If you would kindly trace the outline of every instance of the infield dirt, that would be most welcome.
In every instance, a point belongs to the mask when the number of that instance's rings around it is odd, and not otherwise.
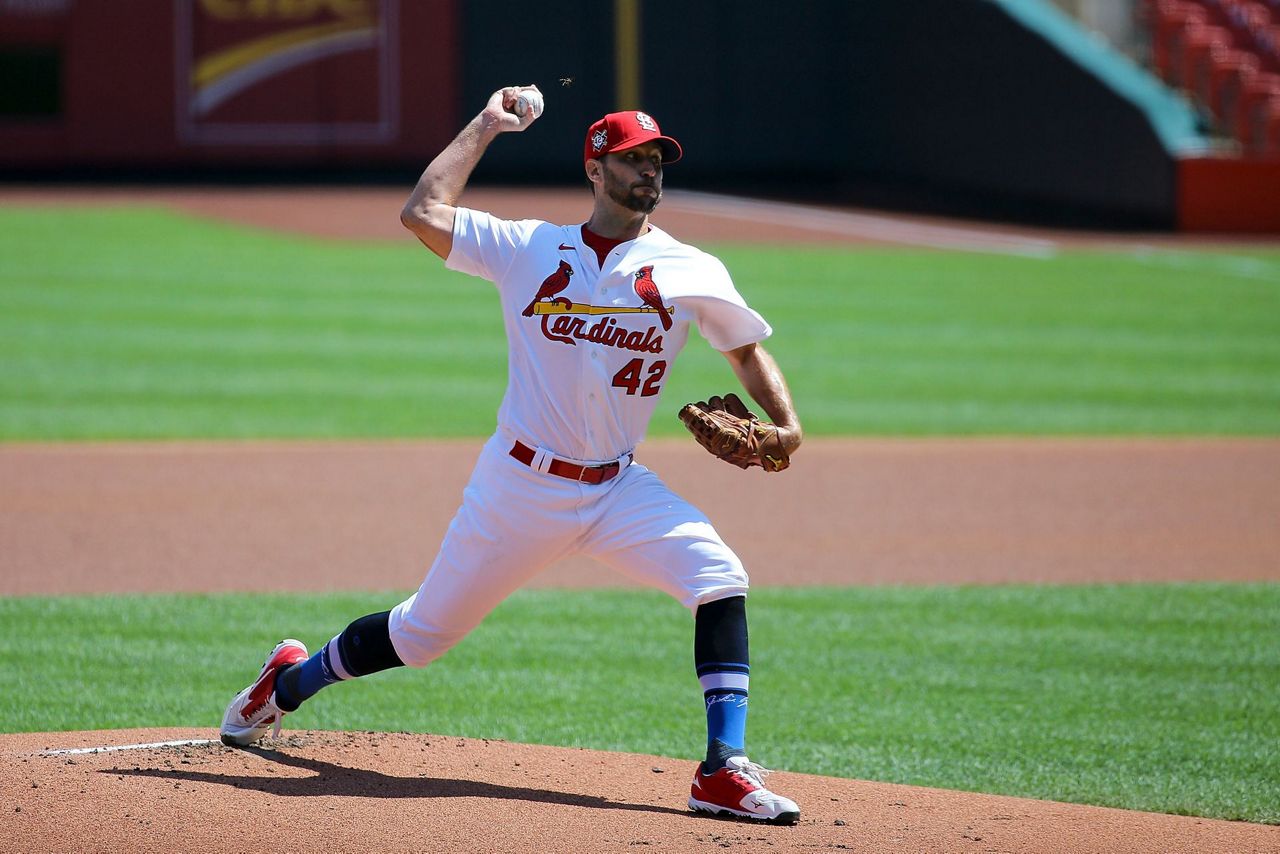
[[[1280,828],[778,772],[771,780],[801,803],[805,813],[798,826],[774,827],[696,817],[685,810],[691,764],[655,756],[612,754],[428,735],[298,732],[262,749],[231,749],[215,743],[98,753],[46,755],[52,749],[215,738],[212,729],[0,736],[3,849],[14,851],[331,851],[534,852],[585,854],[589,852],[812,851],[903,852],[1273,852],[1280,849]]]
[[[1055,583],[1223,580],[1260,581],[1280,578],[1280,440],[837,440],[806,441],[791,470],[776,476],[719,465],[690,440],[644,442],[637,456],[704,511],[744,560],[754,584]],[[458,504],[481,442],[405,442],[199,443],[0,445],[0,595],[267,590],[416,589]],[[575,587],[626,584],[627,579],[595,562],[571,559],[546,571],[534,585]]]

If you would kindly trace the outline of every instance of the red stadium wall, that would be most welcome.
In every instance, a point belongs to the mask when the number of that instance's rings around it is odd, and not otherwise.
[[[1177,161],[1178,227],[1180,231],[1203,232],[1280,234],[1280,159],[1197,158]]]
[[[416,158],[444,146],[457,130],[457,9],[454,0],[142,0],[122,4],[116,0],[46,1],[14,5],[0,13],[0,50],[53,50],[58,56],[60,107],[55,115],[0,118],[0,165],[8,169],[59,166],[148,168],[193,165],[373,166]]]

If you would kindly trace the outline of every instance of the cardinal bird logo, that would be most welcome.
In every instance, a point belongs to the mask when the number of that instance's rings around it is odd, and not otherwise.
[[[663,304],[661,295],[652,277],[653,265],[647,265],[636,271],[635,276],[634,288],[637,294],[646,305],[656,310],[664,331],[669,331],[672,326],[672,321],[669,313]]]
[[[522,312],[523,317],[532,317],[535,312],[535,306],[540,300],[548,299],[552,302],[561,304],[569,311],[573,305],[572,301],[565,297],[556,297],[561,292],[567,288],[574,273],[573,268],[566,262],[561,259],[557,270],[543,281],[535,297]]]

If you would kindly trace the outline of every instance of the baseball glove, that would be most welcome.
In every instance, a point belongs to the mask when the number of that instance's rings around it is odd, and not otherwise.
[[[767,421],[762,421],[745,406],[735,393],[729,393],[723,397],[713,396],[709,400],[686,404],[679,412],[679,418],[702,447],[720,459],[744,469],[754,466],[762,466],[768,473],[781,471],[789,467],[789,457],[781,442],[777,426]]]

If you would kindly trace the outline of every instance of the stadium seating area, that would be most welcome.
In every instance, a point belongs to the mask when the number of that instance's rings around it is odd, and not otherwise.
[[[1152,62],[1158,74],[1171,85],[1183,90],[1212,116],[1220,133],[1237,141],[1247,156],[1280,157],[1280,0],[1144,0],[1136,6],[1152,40]]]

